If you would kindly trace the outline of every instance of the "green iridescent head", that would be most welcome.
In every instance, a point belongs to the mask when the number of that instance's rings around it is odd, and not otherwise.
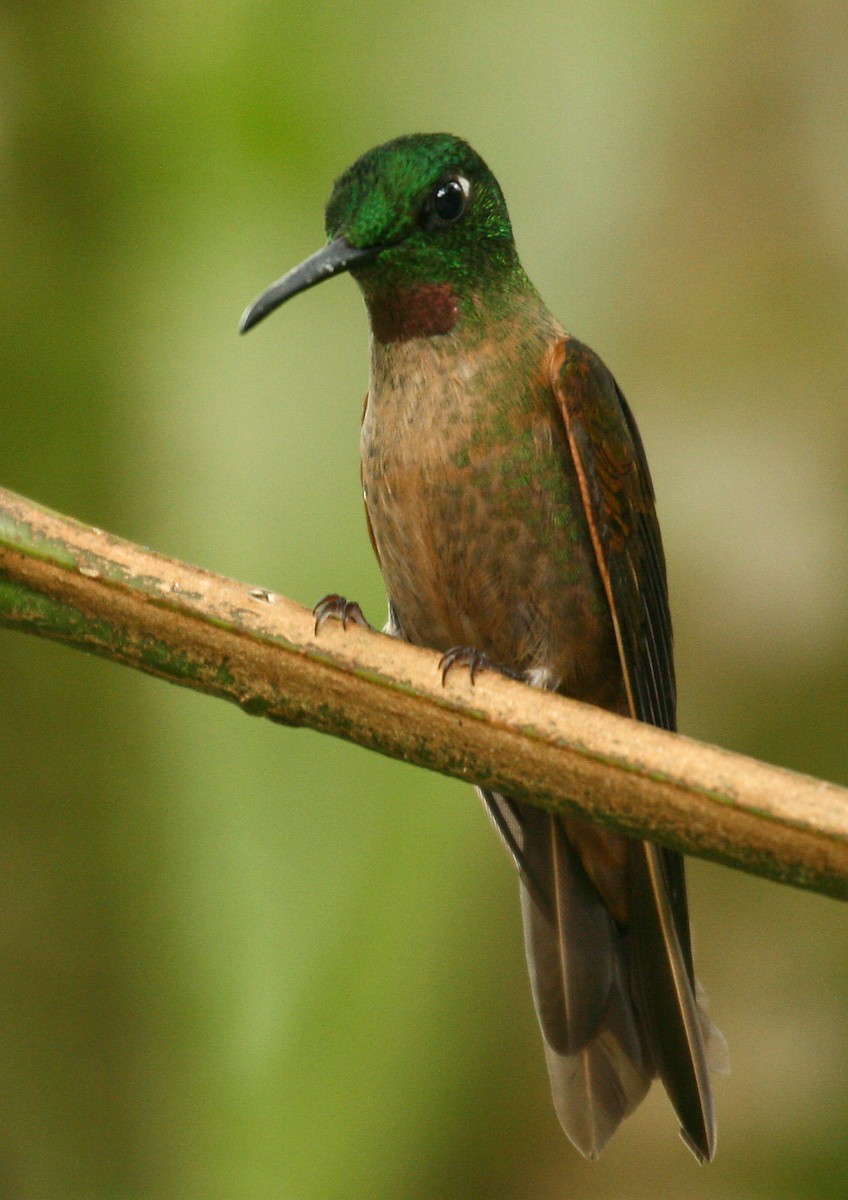
[[[367,152],[337,179],[325,213],[329,244],[274,284],[246,311],[241,327],[244,332],[288,298],[337,273],[351,271],[368,297],[418,284],[449,285],[459,295],[474,293],[494,278],[502,282],[520,273],[506,203],[496,179],[478,154],[464,141],[450,134],[420,134],[401,137]]]
[[[336,182],[326,210],[326,231],[331,240],[343,235],[351,245],[361,248],[380,247],[379,261],[411,269],[429,266],[440,275],[450,263],[465,265],[469,257],[480,260],[514,253],[512,233],[505,200],[496,179],[478,154],[465,141],[448,134],[422,134],[402,137],[373,149],[361,157]]]

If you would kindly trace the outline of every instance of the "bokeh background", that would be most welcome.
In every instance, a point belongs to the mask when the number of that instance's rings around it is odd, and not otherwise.
[[[648,446],[667,545],[677,634],[682,728],[695,736],[843,783],[848,782],[848,404],[848,10],[843,3],[567,3],[196,0],[5,1],[0,8],[0,482],[47,505],[177,556],[311,603],[331,589],[357,597],[376,621],[385,603],[361,514],[356,438],[368,367],[366,314],[349,278],[307,294],[242,341],[235,328],[245,302],[323,242],[322,208],[334,177],[369,146],[404,132],[447,129],[467,137],[490,162],[505,188],[526,269],[567,326],[603,354],[632,402]],[[318,736],[251,721],[235,709],[29,637],[0,636],[0,1197],[21,1200],[554,1198],[844,1198],[848,1185],[848,932],[842,905],[694,861],[690,873],[699,970],[732,1051],[732,1073],[717,1084],[721,1136],[716,1164],[700,1170],[679,1142],[672,1112],[658,1088],[597,1164],[583,1164],[556,1126],[525,975],[515,879],[470,789]]]

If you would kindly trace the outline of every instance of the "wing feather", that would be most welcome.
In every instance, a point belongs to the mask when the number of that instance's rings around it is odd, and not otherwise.
[[[655,510],[653,487],[642,443],[633,416],[612,375],[590,349],[567,337],[555,346],[550,360],[550,377],[570,446],[597,563],[611,613],[630,715],[669,730],[676,727],[676,693],[664,555]],[[634,997],[652,1057],[681,1122],[684,1138],[700,1159],[711,1159],[715,1149],[715,1124],[703,1032],[703,1018],[696,1003],[682,861],[678,854],[635,841],[629,851],[631,972]]]

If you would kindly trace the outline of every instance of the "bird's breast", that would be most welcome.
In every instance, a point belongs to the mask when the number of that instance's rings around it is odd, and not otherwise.
[[[498,663],[526,672],[534,680],[599,703],[609,703],[606,691],[620,688],[610,621],[562,421],[542,371],[547,343],[526,338],[521,346],[511,347],[500,338],[466,351],[441,339],[417,339],[374,348],[371,382],[361,438],[363,488],[370,527],[390,599],[405,638],[441,651],[455,645],[474,646]]]

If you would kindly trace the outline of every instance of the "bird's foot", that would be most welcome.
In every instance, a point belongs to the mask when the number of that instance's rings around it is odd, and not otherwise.
[[[358,625],[370,630],[374,628],[366,619],[359,604],[354,601],[350,601],[338,594],[328,594],[319,601],[313,608],[313,614],[315,618],[315,634],[328,619],[338,620],[342,623],[342,627],[346,630],[349,624]]]
[[[471,684],[474,684],[477,672],[481,670],[491,670],[512,679],[520,681],[522,677],[520,673],[508,667],[494,662],[483,652],[471,647],[456,646],[450,649],[442,655],[438,665],[444,685],[448,674],[455,666],[467,667]]]

